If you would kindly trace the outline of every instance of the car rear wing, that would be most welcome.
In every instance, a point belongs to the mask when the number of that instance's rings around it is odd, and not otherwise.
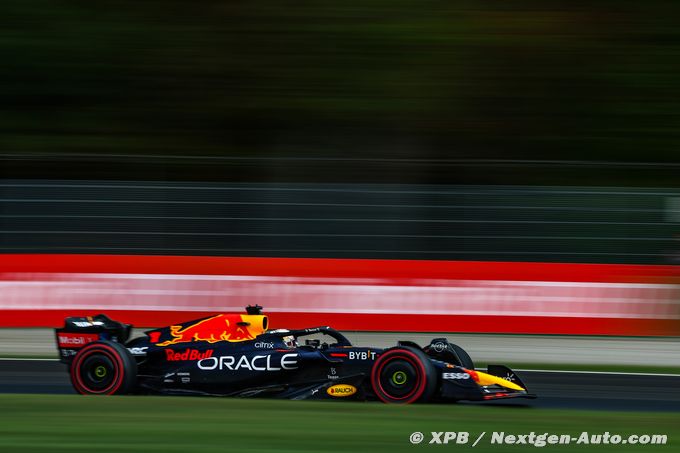
[[[67,364],[71,362],[73,358],[81,348],[94,341],[105,340],[113,341],[124,344],[129,339],[132,327],[131,325],[112,320],[105,315],[101,314],[91,317],[69,317],[65,319],[64,327],[55,329],[56,340],[60,361]]]

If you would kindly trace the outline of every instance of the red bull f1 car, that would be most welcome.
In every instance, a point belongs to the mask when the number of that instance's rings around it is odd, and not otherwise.
[[[55,330],[61,361],[68,365],[72,384],[77,393],[107,395],[132,393],[136,394],[205,395],[307,399],[377,400],[387,403],[433,402],[467,400],[478,401],[523,397],[534,398],[520,378],[509,368],[498,365],[489,366],[486,372],[475,370],[473,362],[463,349],[443,338],[434,339],[425,348],[405,340],[388,349],[355,346],[339,332],[329,327],[317,327],[293,330],[282,329],[268,330],[268,319],[259,306],[248,306],[245,314],[222,314],[148,331],[143,336],[129,340],[132,326],[114,321],[104,315],[66,318],[65,327]]]

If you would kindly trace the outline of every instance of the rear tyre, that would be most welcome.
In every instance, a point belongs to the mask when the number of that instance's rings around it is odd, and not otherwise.
[[[385,403],[405,404],[430,400],[436,391],[437,383],[437,373],[428,356],[421,351],[411,347],[400,346],[388,349],[381,354],[374,364],[371,373],[371,383],[376,396]]]
[[[97,341],[89,344],[82,348],[75,356],[70,368],[71,381],[74,388],[79,394],[98,395],[128,394],[135,386],[137,373],[137,365],[135,360],[128,350],[118,343],[107,341]]]

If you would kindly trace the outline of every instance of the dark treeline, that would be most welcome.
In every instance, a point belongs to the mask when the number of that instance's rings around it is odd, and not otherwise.
[[[609,166],[602,162],[678,163],[680,153],[680,3],[672,1],[571,1],[317,0],[303,3],[278,0],[220,1],[98,1],[4,0],[0,9],[0,149],[3,177],[48,177],[170,179],[309,180],[338,181],[354,179],[399,182],[466,182],[616,184],[677,184],[674,166]],[[573,161],[563,164],[518,164],[504,160]],[[277,160],[282,157],[350,159],[333,161]],[[196,157],[252,158],[257,160],[214,160]],[[599,161],[594,167],[576,161]]]

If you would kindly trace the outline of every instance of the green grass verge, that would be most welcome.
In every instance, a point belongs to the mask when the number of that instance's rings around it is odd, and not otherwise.
[[[181,397],[119,397],[107,398],[64,395],[0,395],[0,452],[116,452],[180,452],[184,453],[239,452],[350,452],[449,451],[469,448],[480,433],[486,432],[486,436],[474,449],[481,452],[524,451],[527,445],[490,445],[491,431],[500,431],[517,434],[542,433],[579,435],[584,431],[594,434],[608,432],[625,436],[632,434],[667,434],[668,445],[548,445],[549,451],[674,451],[680,441],[680,413],[626,413],[547,410],[523,407],[502,407],[451,405],[427,405],[391,406],[374,403],[330,402],[309,402]],[[471,439],[466,445],[428,446],[431,431],[468,431]],[[415,430],[425,433],[425,443],[413,446],[408,438]]]

